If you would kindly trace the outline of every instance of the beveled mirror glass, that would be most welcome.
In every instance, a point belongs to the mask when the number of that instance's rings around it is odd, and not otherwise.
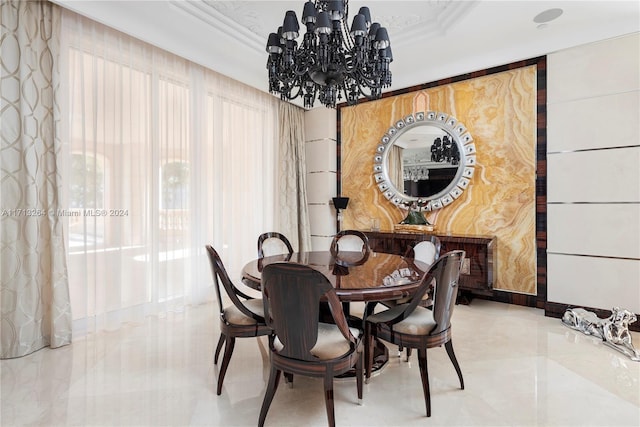
[[[379,189],[388,200],[401,208],[428,211],[439,209],[453,202],[468,186],[474,172],[476,149],[471,136],[464,125],[446,113],[430,111],[410,115],[398,121],[383,135],[374,155],[374,178]]]

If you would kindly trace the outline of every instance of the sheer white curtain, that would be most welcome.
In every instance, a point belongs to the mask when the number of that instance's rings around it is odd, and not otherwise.
[[[180,310],[186,305],[199,303],[213,297],[211,275],[204,249],[204,244],[212,244],[220,253],[233,278],[237,280],[244,263],[255,257],[255,242],[260,233],[274,226],[274,155],[277,138],[278,100],[272,97],[65,10],[63,16],[61,73],[68,77],[62,109],[69,114],[64,132],[66,192],[69,244],[68,257],[70,290],[74,327],[77,331],[117,328],[121,322],[141,320],[144,315]]]

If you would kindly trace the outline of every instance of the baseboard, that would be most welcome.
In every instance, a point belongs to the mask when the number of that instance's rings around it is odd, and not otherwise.
[[[470,301],[475,298],[522,306],[533,307],[542,309],[545,308],[544,301],[540,299],[537,295],[524,294],[492,289],[490,294],[483,294],[471,292],[467,294],[467,299]]]
[[[611,314],[611,310],[607,310],[570,304],[543,301],[537,295],[520,294],[506,291],[492,290],[491,295],[487,295],[468,293],[461,299],[459,295],[459,303],[466,304],[470,304],[473,299],[480,299],[523,306],[539,308],[545,310],[545,316],[560,319],[568,308],[580,307],[595,313],[599,318],[608,318]],[[636,332],[640,332],[640,314],[636,313],[636,316],[639,320],[629,325],[629,330]]]
[[[593,312],[600,318],[608,318],[611,314],[611,310],[606,310],[569,304],[550,302],[546,302],[544,309],[545,309],[545,316],[549,317],[558,318],[562,318],[565,312],[568,308],[572,308],[579,307],[589,311]],[[640,332],[640,321],[633,322],[629,326],[629,330],[636,332]],[[636,313],[636,316],[640,319],[640,314]]]

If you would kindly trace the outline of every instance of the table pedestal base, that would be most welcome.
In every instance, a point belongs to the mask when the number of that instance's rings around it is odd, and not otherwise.
[[[382,341],[375,340],[374,349],[373,355],[374,354],[372,367],[372,371],[371,376],[376,375],[387,363],[389,359],[389,353],[387,348]],[[356,373],[355,368],[340,375],[334,377],[334,379],[352,379],[356,377]],[[367,370],[366,369],[366,360],[363,360],[363,369]],[[366,370],[363,374],[366,374]],[[364,358],[364,351],[363,356]]]

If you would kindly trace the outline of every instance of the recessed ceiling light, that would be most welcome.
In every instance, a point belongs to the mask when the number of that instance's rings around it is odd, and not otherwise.
[[[549,22],[556,19],[563,14],[563,10],[559,8],[552,8],[554,9],[549,9],[542,12],[535,16],[533,20],[536,23],[540,24]]]

